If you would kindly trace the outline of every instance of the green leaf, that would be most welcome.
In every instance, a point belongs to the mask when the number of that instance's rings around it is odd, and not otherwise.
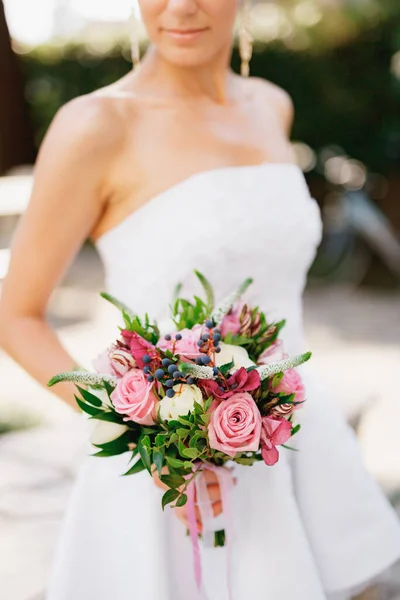
[[[230,362],[225,364],[220,367],[219,366],[219,370],[224,377],[234,366],[234,361],[232,361]]]
[[[139,453],[145,467],[151,475],[151,459],[150,454],[148,449],[144,443],[144,439],[149,436],[145,436],[145,438],[143,438],[139,439],[138,445]]]
[[[127,472],[122,475],[125,476],[132,475],[142,471],[146,468],[142,460],[143,459],[139,459]]]
[[[124,318],[125,327],[127,330],[131,330],[132,328],[132,322],[129,316],[124,309],[122,312],[123,320]]]
[[[205,425],[209,425],[208,424],[210,420],[211,415],[209,414],[204,414],[200,416],[201,419]]]
[[[178,490],[174,489],[171,489],[166,492],[165,493],[162,498],[162,507],[164,511],[165,506],[174,501],[178,498],[180,494]]]
[[[132,317],[134,317],[134,314],[132,310],[126,305],[113,296],[105,292],[100,292],[100,296],[112,304],[118,309],[121,311],[125,311],[126,313]]]
[[[284,376],[284,373],[282,372],[275,374],[272,380],[271,387],[273,388],[277,387],[282,380]]]
[[[190,434],[190,430],[189,429],[179,428],[181,429],[177,429],[176,434],[181,438],[185,438]]]
[[[188,417],[183,416],[179,416],[178,419],[179,423],[184,425],[187,426],[192,427],[193,423]]]
[[[182,494],[178,499],[176,503],[176,507],[180,507],[184,506],[187,502],[188,498],[186,494]]]
[[[109,397],[110,399],[111,397],[111,395],[115,388],[109,384],[110,383],[104,380],[104,387],[106,390]]]
[[[129,450],[128,444],[130,443],[131,439],[131,435],[129,431],[126,431],[118,438],[110,442],[102,444],[92,444],[96,447],[104,451],[110,453],[114,455],[121,454]]]
[[[108,457],[115,456],[115,454],[111,453],[102,450],[94,454],[92,454],[89,456],[96,457]]]
[[[167,458],[166,459],[168,464],[173,467],[176,468],[184,467],[185,463],[181,460],[176,458],[167,456]]]
[[[185,483],[185,479],[181,476],[179,475],[172,474],[168,475],[161,475],[160,480],[164,483],[169,487],[172,488],[177,488],[184,484]]]
[[[213,289],[210,283],[203,274],[196,270],[194,272],[202,285],[204,289],[206,296],[207,309],[210,314],[213,311],[215,302]]]
[[[100,411],[94,416],[90,417],[91,420],[97,420],[110,422],[120,424],[125,424],[122,417],[116,413],[111,411]]]
[[[295,451],[298,452],[299,450],[290,446],[286,445],[287,444],[283,444],[280,446],[286,449],[291,451]]]
[[[101,407],[103,403],[102,403],[101,399],[96,396],[87,390],[77,385],[76,386],[85,401],[92,405],[96,407]]]
[[[161,475],[162,468],[163,466],[165,453],[163,448],[163,451],[160,452],[156,450],[153,451],[153,462],[156,467],[158,474]]]
[[[292,428],[292,432],[291,433],[293,437],[301,428],[301,425],[299,424],[296,425],[296,426]]]
[[[104,411],[102,411],[97,408],[93,407],[93,406],[82,401],[79,397],[75,395],[75,399],[78,405],[81,409],[81,410],[90,415],[96,417],[100,412],[100,414]]]
[[[184,448],[182,451],[182,455],[189,458],[196,458],[199,456],[200,452],[195,448]]]
[[[162,446],[166,443],[167,439],[167,435],[165,434],[157,434],[155,438],[155,443],[157,447],[161,447]]]

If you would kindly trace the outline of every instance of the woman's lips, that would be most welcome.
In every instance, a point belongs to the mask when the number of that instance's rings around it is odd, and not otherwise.
[[[171,38],[177,41],[185,42],[189,42],[196,41],[201,35],[207,31],[206,27],[201,29],[189,29],[185,30],[173,29],[163,29],[163,32]]]

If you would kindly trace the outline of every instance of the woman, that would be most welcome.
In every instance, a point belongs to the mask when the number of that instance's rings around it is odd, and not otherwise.
[[[142,314],[147,311],[162,324],[176,283],[181,282],[186,295],[198,292],[192,271],[196,267],[210,278],[221,298],[247,276],[255,278],[252,298],[275,317],[287,317],[284,338],[289,354],[305,349],[301,312],[301,293],[321,235],[320,215],[294,159],[288,138],[293,116],[292,104],[286,93],[266,81],[238,77],[229,70],[233,28],[238,9],[236,0],[138,0],[152,46],[138,69],[111,85],[70,102],[57,113],[39,153],[31,202],[16,232],[9,275],[5,281],[1,304],[1,332],[3,348],[44,386],[54,373],[71,370],[74,362],[44,319],[49,296],[87,237],[95,242],[105,266],[108,291]],[[231,571],[227,571],[225,549],[203,549],[204,587],[209,600],[228,599],[226,576],[230,578],[235,600],[320,600],[345,595],[382,571],[400,556],[400,528],[393,511],[362,466],[354,437],[335,408],[322,384],[304,367],[308,401],[300,416],[303,428],[297,439],[298,452],[282,451],[280,463],[270,470],[261,465],[250,468],[235,467],[236,485],[232,497],[235,533]],[[174,510],[160,511],[160,491],[145,474],[120,479],[127,460],[122,456],[100,461],[88,457],[79,475],[60,543],[48,600],[133,600],[190,600],[196,598],[190,543],[185,534],[185,508],[175,517]],[[74,407],[74,385],[62,384],[54,391]],[[221,511],[219,487],[211,478],[208,482],[216,515]],[[242,43],[245,74],[248,48]]]

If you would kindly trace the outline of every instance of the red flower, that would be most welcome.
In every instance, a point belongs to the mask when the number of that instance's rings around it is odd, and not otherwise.
[[[147,354],[153,358],[157,357],[157,352],[155,347],[141,336],[135,332],[127,330],[123,330],[121,334],[126,342],[130,346],[130,351],[136,362],[139,368],[143,369],[144,363],[142,357]]]
[[[247,372],[245,368],[243,367],[236,371],[227,381],[227,385],[225,386],[221,385],[215,381],[209,380],[205,380],[199,381],[199,383],[207,394],[216,398],[222,399],[226,399],[239,392],[249,392],[253,391],[259,387],[261,383],[258,371],[254,370]]]

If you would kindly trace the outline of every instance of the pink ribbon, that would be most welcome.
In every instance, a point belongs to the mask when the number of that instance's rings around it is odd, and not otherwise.
[[[187,489],[188,502],[187,503],[187,513],[189,525],[189,531],[192,543],[194,562],[194,568],[196,583],[199,590],[201,600],[207,600],[205,592],[202,588],[202,573],[200,549],[195,508],[195,497],[197,492],[197,503],[200,511],[203,529],[203,536],[204,544],[208,546],[214,545],[214,531],[212,527],[213,514],[212,503],[209,497],[206,482],[200,473],[192,480]],[[207,463],[201,465],[201,470],[209,470],[214,472],[217,477],[221,492],[221,497],[223,512],[225,519],[225,543],[227,555],[227,575],[229,600],[232,600],[231,579],[232,520],[232,515],[230,497],[232,486],[232,477],[229,471],[221,467],[217,467]]]

